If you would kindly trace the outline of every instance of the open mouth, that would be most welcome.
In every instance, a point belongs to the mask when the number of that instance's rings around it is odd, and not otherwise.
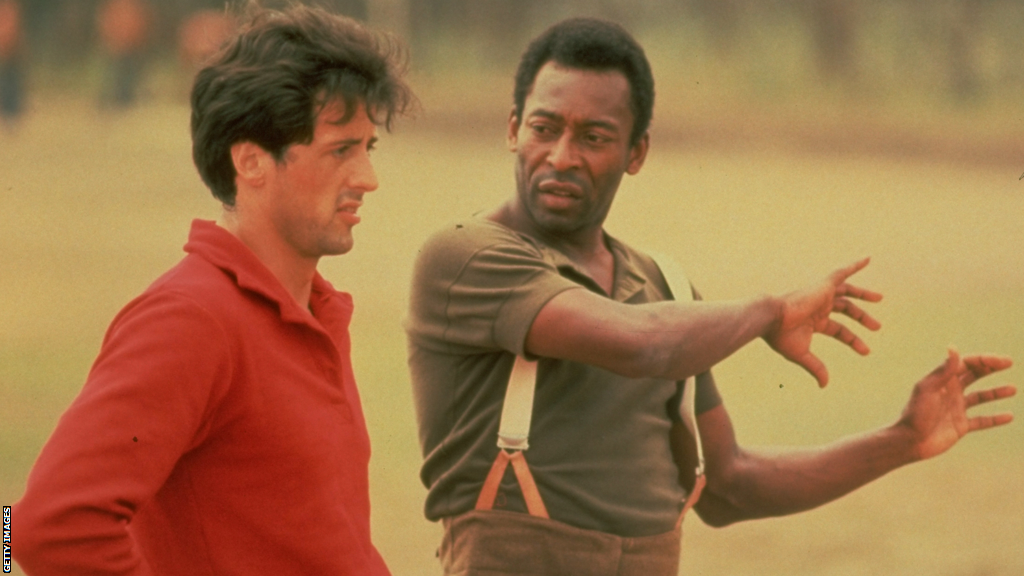
[[[356,213],[361,205],[360,203],[349,202],[341,205],[337,211],[345,222],[351,225],[357,224],[361,221],[361,217]]]

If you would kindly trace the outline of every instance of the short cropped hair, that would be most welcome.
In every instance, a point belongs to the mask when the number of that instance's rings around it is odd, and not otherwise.
[[[626,30],[617,24],[603,20],[588,18],[573,18],[555,24],[532,41],[522,56],[515,78],[514,101],[516,115],[521,121],[526,98],[532,89],[537,73],[547,63],[552,61],[563,67],[586,70],[605,71],[619,71],[627,78],[631,91],[630,107],[633,114],[634,123],[630,138],[631,144],[635,144],[648,129],[652,117],[654,98],[654,81],[649,63],[642,48]]]
[[[319,9],[295,4],[282,11],[265,9],[252,1],[245,7],[244,23],[209,64],[197,73],[191,95],[191,124],[194,162],[203,181],[223,204],[233,207],[237,191],[235,183],[236,173],[229,150],[236,142],[251,141],[273,155],[280,163],[288,146],[297,143],[307,144],[312,141],[316,117],[327,104],[339,100],[344,102],[347,123],[361,102],[372,121],[390,131],[394,117],[407,113],[417,102],[414,95],[402,79],[406,64],[406,51],[393,37],[375,34],[354,20]]]

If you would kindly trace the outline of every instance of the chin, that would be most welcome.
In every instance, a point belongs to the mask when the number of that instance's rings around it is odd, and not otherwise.
[[[539,227],[546,231],[554,233],[561,233],[572,232],[580,228],[580,219],[569,215],[562,215],[545,212],[540,212],[535,215],[535,220]]]
[[[340,240],[324,244],[320,246],[320,253],[324,256],[334,256],[346,254],[352,250],[354,243],[352,239],[347,239],[345,240]]]

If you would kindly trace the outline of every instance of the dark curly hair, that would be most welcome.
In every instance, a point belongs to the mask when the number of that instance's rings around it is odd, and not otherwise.
[[[626,30],[617,24],[603,20],[588,18],[575,18],[565,20],[552,26],[531,42],[522,57],[515,77],[514,102],[517,118],[521,119],[526,98],[533,86],[537,73],[546,63],[551,61],[569,68],[604,71],[613,70],[620,71],[628,80],[631,90],[630,104],[635,122],[629,140],[634,145],[648,129],[652,117],[654,98],[654,82],[649,63],[642,48]]]
[[[280,161],[289,144],[312,142],[316,116],[326,104],[339,99],[345,104],[347,122],[361,102],[373,122],[390,130],[394,117],[408,112],[417,103],[414,95],[401,77],[405,70],[405,51],[393,37],[372,33],[356,21],[321,9],[295,4],[282,11],[264,9],[252,1],[245,7],[244,24],[213,60],[196,75],[191,95],[191,125],[194,162],[203,180],[217,199],[229,206],[234,204],[236,174],[230,154],[231,145],[241,141],[253,141]]]

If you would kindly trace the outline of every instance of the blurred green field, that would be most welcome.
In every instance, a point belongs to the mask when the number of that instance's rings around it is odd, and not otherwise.
[[[947,344],[966,352],[994,351],[1024,362],[1024,183],[1018,180],[1024,164],[975,166],[863,157],[789,154],[762,147],[730,152],[662,145],[655,130],[653,148],[643,172],[625,181],[607,228],[632,244],[676,255],[707,299],[724,299],[793,287],[866,254],[874,263],[856,279],[886,295],[871,311],[883,322],[883,331],[866,337],[874,352],[863,359],[824,339],[815,347],[832,369],[832,383],[820,391],[809,377],[756,342],[718,367],[716,374],[742,443],[749,445],[810,445],[891,422],[899,413],[913,383],[943,359]],[[102,116],[78,100],[42,102],[15,132],[0,132],[0,503],[11,504],[20,496],[30,466],[60,415],[79,389],[109,321],[118,309],[179,258],[191,218],[215,218],[219,210],[191,166],[186,107],[159,102],[118,116]],[[417,479],[419,460],[401,326],[412,259],[425,236],[446,221],[497,204],[510,191],[513,169],[503,141],[503,115],[498,114],[474,136],[438,131],[428,123],[402,126],[396,135],[384,137],[374,157],[382,188],[367,198],[352,254],[322,262],[321,270],[331,282],[355,295],[354,360],[374,448],[371,472],[375,541],[396,575],[435,574],[439,527],[422,519],[423,488]],[[802,515],[711,530],[691,516],[685,525],[683,570],[687,575],[901,575],[980,576],[1024,574],[1024,423],[969,437],[944,457],[901,470],[834,504]],[[1024,396],[1001,405],[1024,418]],[[990,382],[1021,381],[1019,367]]]

